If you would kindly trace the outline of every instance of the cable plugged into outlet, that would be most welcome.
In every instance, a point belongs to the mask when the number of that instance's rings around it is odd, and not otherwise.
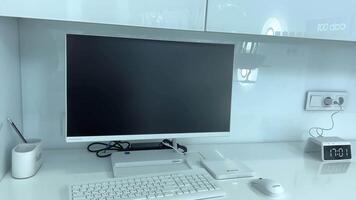
[[[332,99],[334,98],[327,96],[329,97],[325,97],[323,102],[325,106],[329,106],[336,105],[342,106],[344,103],[345,99],[343,97],[339,97],[335,99]]]
[[[305,109],[307,111],[337,111],[344,110],[346,105],[348,93],[343,91],[341,92],[335,92],[329,91],[331,92],[325,91],[309,91],[307,94]]]
[[[333,106],[337,106],[338,108],[337,110],[333,112],[330,116],[331,121],[331,125],[329,128],[317,127],[313,127],[309,129],[309,135],[312,137],[323,137],[326,130],[327,131],[331,131],[333,130],[335,125],[334,116],[340,112],[343,111],[344,107],[343,106],[345,102],[345,97],[343,96],[339,96],[335,95],[337,96],[328,96],[320,98],[322,99],[321,109],[322,108],[332,108]],[[311,94],[310,99],[313,99],[314,96],[312,95]],[[317,102],[316,105],[319,105]]]

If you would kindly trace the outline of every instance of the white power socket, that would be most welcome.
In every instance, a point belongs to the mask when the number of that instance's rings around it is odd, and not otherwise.
[[[308,91],[307,94],[305,106],[305,110],[308,111],[336,111],[341,110],[339,109],[344,110],[346,105],[347,105],[347,101],[348,93],[344,91]]]

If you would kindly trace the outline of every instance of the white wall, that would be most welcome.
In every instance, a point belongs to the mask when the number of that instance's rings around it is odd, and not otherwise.
[[[17,123],[20,128],[22,127],[21,99],[20,80],[19,53],[18,32],[18,24],[16,19],[0,17],[0,181],[10,165],[11,150],[17,140],[7,121],[7,117],[11,117],[15,123]]]
[[[262,40],[259,52],[267,58],[264,63],[267,67],[260,68],[257,82],[249,86],[244,86],[234,81],[233,92],[231,134],[230,138],[190,139],[185,142],[253,142],[304,140],[307,136],[307,129],[312,125],[329,126],[329,112],[314,112],[308,113],[303,110],[305,94],[306,90],[346,90],[350,93],[349,104],[346,111],[336,117],[336,127],[333,133],[346,138],[356,139],[356,123],[356,86],[356,44],[339,42],[290,39],[286,38],[280,39],[239,35],[179,31],[125,27],[102,25],[20,19],[20,25],[21,61],[24,122],[24,129],[28,137],[41,137],[49,147],[59,147],[65,145],[63,132],[64,102],[64,61],[65,33],[74,33],[134,37],[179,40],[223,42],[234,42],[239,45],[243,40]]]
[[[222,138],[193,140],[196,142],[265,142],[292,141],[306,140],[309,136],[308,133],[309,127],[319,126],[327,128],[331,126],[330,116],[331,112],[318,111],[316,112],[308,112],[304,111],[306,91],[311,90],[320,90],[337,91],[344,90],[349,92],[349,97],[346,111],[335,116],[335,129],[330,132],[326,132],[326,135],[334,135],[351,139],[356,139],[356,86],[356,43],[340,44],[342,43],[309,41],[311,43],[293,44],[264,44],[260,52],[267,57],[265,63],[270,67],[260,68],[257,81],[253,86],[243,86],[238,83],[234,84],[233,94],[232,115],[232,136],[228,139]]]

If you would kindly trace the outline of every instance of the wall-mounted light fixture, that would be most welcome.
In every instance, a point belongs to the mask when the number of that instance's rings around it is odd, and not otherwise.
[[[262,28],[262,32],[260,32],[264,35],[268,35],[272,36],[277,35],[281,35],[283,31],[284,32],[288,30],[287,29],[286,25],[283,25],[282,21],[276,17],[271,17],[267,19],[263,27]]]

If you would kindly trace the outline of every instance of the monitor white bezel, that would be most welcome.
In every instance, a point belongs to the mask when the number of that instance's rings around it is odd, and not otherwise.
[[[64,94],[65,100],[64,123],[65,139],[67,143],[82,142],[96,142],[103,141],[101,142],[110,141],[123,141],[144,140],[167,139],[193,138],[202,137],[225,137],[230,135],[230,131],[222,132],[205,132],[183,133],[176,133],[154,134],[141,134],[119,135],[114,135],[92,136],[68,136],[67,123],[67,35],[72,33],[65,34],[64,57],[64,62],[65,66],[64,73],[65,95]],[[147,39],[145,38],[140,38],[121,36],[111,36],[99,35],[97,36],[110,37],[122,37],[136,39]],[[206,43],[210,43],[212,42],[181,41],[177,42],[187,42]],[[84,35],[95,36],[88,34],[74,34],[72,35]],[[230,125],[229,129],[231,129],[231,111],[230,114]],[[234,45],[233,43],[216,43],[219,44],[229,44]],[[150,40],[159,40],[157,39],[147,38]],[[178,41],[176,40],[168,40],[171,41]],[[165,41],[164,39],[159,41]],[[114,134],[119,134],[118,132]]]

